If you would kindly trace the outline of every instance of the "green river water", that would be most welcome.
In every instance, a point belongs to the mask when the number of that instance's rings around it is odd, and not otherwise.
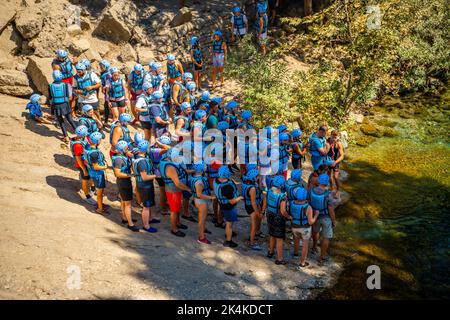
[[[411,96],[400,99],[390,98],[372,112],[367,118],[371,124],[388,126],[395,129],[395,137],[380,137],[366,147],[350,146],[346,151],[348,156],[345,167],[350,176],[342,188],[351,194],[350,201],[337,210],[338,223],[332,254],[345,263],[345,268],[334,286],[319,295],[318,299],[427,299],[450,298],[450,108],[449,89],[437,96]],[[381,290],[368,290],[366,284],[367,276],[366,270],[369,265],[378,265],[381,270]]]

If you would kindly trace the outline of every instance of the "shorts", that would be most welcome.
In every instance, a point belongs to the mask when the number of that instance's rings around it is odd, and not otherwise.
[[[126,102],[125,100],[122,100],[118,101],[110,101],[111,105],[111,108],[122,108],[126,107]]]
[[[324,158],[323,156],[311,156],[311,162],[314,170],[318,170],[319,167],[322,163],[323,165]]]
[[[147,130],[151,130],[152,128],[152,123],[149,121],[140,121],[141,124],[143,129]]]
[[[58,104],[54,104],[54,112],[55,116],[63,116],[67,115],[71,113],[71,108],[68,102],[63,102],[65,103]]]
[[[310,227],[306,227],[304,228],[292,228],[292,232],[294,236],[299,238],[303,240],[309,240],[311,237],[312,232],[312,228]]]
[[[98,172],[94,172],[90,171],[89,174],[93,182],[96,189],[103,189],[107,186],[106,185],[105,175],[103,171]]]
[[[225,221],[228,222],[234,222],[238,221],[238,214],[236,208],[234,208],[230,210],[221,210],[222,213]]]
[[[196,71],[202,71],[203,69],[203,67],[200,67],[195,64],[193,64],[193,70]]]
[[[130,178],[117,178],[116,182],[118,187],[119,194],[122,201],[131,201],[133,198],[133,190],[131,180]]]
[[[333,232],[332,221],[330,217],[328,216],[324,216],[326,217],[319,217],[317,221],[314,224],[312,229],[313,233],[319,233],[320,231],[320,235],[322,238],[331,239],[333,238]]]
[[[145,208],[149,208],[155,206],[155,199],[154,186],[152,185],[147,186],[149,187],[139,187],[138,185],[138,191],[141,197],[141,198],[143,205]]]
[[[82,169],[78,167],[77,169],[79,170],[80,174],[80,179],[83,180],[89,180],[92,178],[89,176],[89,172],[87,176],[85,176]]]
[[[199,204],[204,204],[208,205],[210,200],[202,199],[200,199],[194,198],[195,203],[201,205]]]
[[[292,165],[294,169],[300,169],[302,168],[301,159],[302,158],[292,158]]]
[[[212,62],[214,67],[223,67],[224,65],[224,54],[222,53],[214,53]]]
[[[329,167],[335,172],[339,172],[340,170],[340,163],[337,164],[333,167]]]
[[[280,214],[267,213],[267,218],[269,233],[270,236],[281,239],[285,239],[286,231],[286,221],[284,217]]]
[[[62,82],[72,85],[73,85],[73,82],[74,76],[73,76],[66,78],[62,79]]]
[[[173,192],[175,193],[170,192],[166,192],[167,201],[168,203],[170,212],[177,213],[179,213],[181,210],[182,196],[182,192]]]
[[[182,191],[183,199],[190,199],[192,197],[192,193],[187,191]]]
[[[245,205],[245,209],[248,215],[251,215],[254,211],[253,206],[251,205]]]
[[[81,110],[83,106],[86,105],[90,105],[92,106],[94,110],[98,110],[99,106],[99,102],[97,101],[98,102],[88,103],[80,103],[81,108],[80,108]]]
[[[155,180],[157,181],[159,187],[165,187],[165,183],[163,178],[159,177],[158,176]]]

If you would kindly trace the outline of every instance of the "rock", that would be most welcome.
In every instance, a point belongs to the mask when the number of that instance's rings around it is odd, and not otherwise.
[[[15,28],[11,25],[8,25],[1,34],[0,37],[0,54],[4,55],[9,54],[17,54],[21,49],[23,40],[20,35]]]
[[[42,31],[44,19],[44,15],[39,6],[34,6],[29,9],[24,10],[18,13],[17,17],[15,19],[15,24],[18,30],[22,36],[26,39],[30,39],[38,35]]]
[[[138,59],[137,60],[140,64],[145,65],[152,61],[156,59],[154,53],[150,47],[138,46],[136,49]]]
[[[363,123],[364,119],[364,115],[362,114],[355,113],[351,112],[350,114],[350,118],[355,121],[355,122],[359,124]]]
[[[182,7],[175,16],[170,23],[170,24],[172,27],[176,27],[188,22],[191,21],[192,17],[192,15],[191,10],[186,7]]]
[[[375,121],[378,125],[392,128],[396,126],[398,123],[396,121],[385,119],[379,119]]]
[[[78,25],[74,24],[67,27],[67,32],[71,37],[75,37],[75,36],[83,34],[82,33],[82,28]]]
[[[89,48],[88,50],[83,53],[80,57],[81,59],[85,58],[91,61],[92,62],[98,62],[102,60],[101,56],[100,55],[97,51],[92,48]]]
[[[0,70],[0,93],[21,97],[28,96],[33,93],[33,90],[31,89],[29,80],[26,73],[17,70],[9,69]]]
[[[87,31],[91,29],[91,24],[88,18],[83,17],[83,18],[80,19],[80,27],[82,31]]]
[[[0,33],[4,30],[11,21],[13,21],[16,15],[16,1],[14,0],[4,0],[0,1],[0,13],[1,11],[0,18]]]
[[[118,59],[119,61],[124,63],[127,62],[133,62],[137,61],[137,57],[136,53],[134,49],[130,44],[126,44],[126,45],[122,47],[119,56],[118,54]]]
[[[394,137],[399,135],[398,131],[394,129],[389,127],[386,127],[382,129],[382,132],[383,136],[390,137]]]
[[[374,125],[370,123],[366,124],[362,124],[360,127],[361,132],[362,132],[366,135],[376,137],[382,137],[383,135],[382,131],[377,127]]]
[[[121,73],[128,76],[130,74],[134,67],[135,63],[131,61],[127,61],[119,67]]]
[[[88,40],[84,38],[80,38],[82,39],[76,39],[74,40],[70,43],[68,48],[71,53],[77,56],[79,56],[90,48],[90,44]]]
[[[35,56],[29,57],[28,65],[26,70],[28,75],[39,92],[47,96],[48,96],[48,86],[52,81],[52,69],[51,64],[53,60],[52,58],[40,58]]]
[[[365,147],[376,140],[374,137],[368,136],[360,136],[360,137],[356,139],[356,144],[359,146]]]

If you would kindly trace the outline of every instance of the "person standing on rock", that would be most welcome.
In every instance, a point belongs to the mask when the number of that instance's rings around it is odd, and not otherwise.
[[[56,57],[52,62],[52,69],[55,70],[59,70],[62,74],[62,82],[72,85],[73,85],[74,72],[73,67],[77,63],[77,59],[75,57],[71,58],[68,56],[66,51],[61,49],[56,51]]]
[[[323,265],[328,259],[328,249],[330,241],[333,237],[333,230],[336,225],[334,208],[331,204],[330,199],[330,193],[327,189],[330,181],[328,174],[323,173],[319,175],[318,180],[319,186],[310,190],[309,202],[315,214],[319,213],[317,220],[313,226],[313,251],[317,253],[317,245],[320,235],[321,239],[320,248],[321,246],[319,265]]]
[[[99,64],[101,72],[100,73],[100,77],[102,85],[102,91],[104,95],[104,122],[105,126],[108,124],[110,112],[110,109],[106,87],[108,80],[109,82],[111,78],[111,74],[109,71],[110,67],[110,63],[106,60],[101,60]]]
[[[142,85],[143,92],[137,99],[135,108],[139,116],[139,120],[141,124],[144,131],[145,140],[150,141],[152,133],[152,124],[151,120],[150,109],[149,109],[153,102],[152,92],[153,94],[153,88],[150,82],[144,82],[143,87]]]
[[[50,84],[48,89],[49,95],[49,100],[63,134],[63,141],[69,144],[69,139],[65,125],[63,116],[72,128],[74,131],[76,127],[71,115],[71,110],[69,102],[72,98],[72,89],[71,85],[66,83],[62,81],[63,77],[62,73],[58,70],[54,70],[52,75],[54,82]]]
[[[105,90],[108,98],[108,105],[112,112],[113,117],[113,121],[117,120],[120,114],[126,112],[127,105],[129,108],[129,98],[128,93],[126,89],[127,88],[126,83],[124,78],[119,75],[119,69],[116,67],[112,67],[110,70],[111,78],[107,81]]]
[[[101,121],[99,110],[99,102],[96,90],[101,87],[101,81],[95,72],[88,72],[85,64],[79,62],[76,66],[77,73],[74,78],[74,91],[77,96],[78,102],[81,108],[85,105],[88,104],[93,107],[95,116]]]
[[[167,77],[170,87],[176,81],[181,81],[183,76],[184,72],[182,65],[177,60],[176,62],[176,58],[174,54],[169,54],[167,57]]]
[[[128,78],[129,94],[131,102],[131,110],[134,117],[133,121],[131,123],[133,126],[138,120],[137,112],[135,108],[137,97],[143,93],[142,87],[144,82],[145,74],[142,64],[136,63]]]
[[[200,46],[199,40],[198,37],[194,36],[191,39],[191,44],[190,55],[192,63],[192,68],[194,76],[194,80],[196,84],[197,90],[198,91],[200,90],[201,84],[201,75],[203,68],[204,55]]]
[[[212,66],[213,64],[212,73],[212,84],[211,88],[215,89],[216,78],[219,73],[220,75],[221,86],[223,86],[224,80],[224,66],[227,61],[227,46],[223,38],[222,31],[216,30],[213,35],[212,52]]]
[[[256,236],[259,232],[261,223],[263,217],[262,212],[264,205],[264,198],[261,190],[258,185],[256,181],[259,174],[258,169],[253,169],[248,171],[246,175],[243,176],[242,193],[244,199],[245,205],[245,209],[247,213],[251,219],[250,229],[249,244],[251,249],[257,251],[261,251],[262,249],[255,241]]]
[[[336,130],[332,130],[330,138],[327,140],[330,146],[328,156],[333,162],[330,167],[329,173],[331,184],[330,189],[332,192],[334,188],[333,183],[333,179],[336,186],[335,198],[339,198],[340,188],[340,182],[339,178],[340,170],[340,164],[344,159],[344,148],[342,143],[339,138],[339,132]]]
[[[241,39],[247,34],[248,30],[248,23],[246,15],[241,12],[241,8],[239,6],[235,6],[232,10],[233,16],[232,14],[231,21],[231,32],[232,36],[231,37],[231,41],[234,42]]]
[[[329,151],[330,146],[327,142],[326,137],[328,130],[327,126],[324,125],[319,128],[317,132],[312,133],[309,139],[309,151],[311,155],[311,159],[312,165],[314,170],[317,170],[319,166],[323,163]]]
[[[266,47],[268,39],[267,40],[268,22],[268,17],[266,13],[266,7],[262,5],[258,4],[257,10],[258,14],[258,16],[256,20],[255,21],[255,33],[257,42],[260,48],[264,55],[266,52]]]

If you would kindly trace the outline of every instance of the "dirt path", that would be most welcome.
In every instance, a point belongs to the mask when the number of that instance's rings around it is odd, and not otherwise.
[[[69,150],[58,141],[59,130],[51,126],[38,125],[23,115],[26,100],[1,95],[0,136],[1,159],[0,176],[1,229],[0,238],[0,299],[103,299],[107,298],[142,299],[305,299],[315,290],[328,285],[340,268],[335,262],[326,267],[319,267],[313,259],[309,268],[301,272],[295,271],[294,260],[286,267],[276,265],[265,257],[266,245],[261,253],[251,252],[243,242],[247,236],[249,219],[246,215],[241,218],[237,228],[238,251],[222,247],[223,230],[215,228],[209,221],[206,226],[213,232],[211,239],[213,244],[207,247],[197,243],[196,225],[188,222],[187,238],[177,238],[170,235],[168,217],[163,217],[157,234],[132,233],[121,225],[113,173],[108,169],[106,203],[113,207],[111,218],[107,219],[93,213],[90,207],[81,200],[79,192],[78,172],[74,170]],[[81,288],[70,289],[77,277],[76,270],[80,270]],[[286,249],[285,257],[291,257]],[[138,208],[134,208],[137,217]]]

